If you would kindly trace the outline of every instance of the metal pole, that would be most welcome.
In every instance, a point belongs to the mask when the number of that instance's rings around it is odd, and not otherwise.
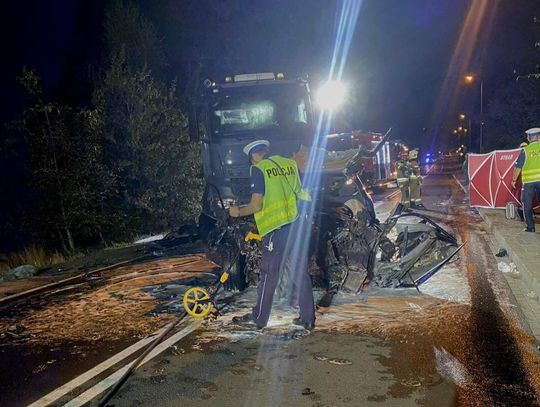
[[[479,136],[480,144],[479,148],[481,154],[483,150],[483,124],[484,126],[483,117],[483,78],[480,83],[480,134]]]
[[[472,121],[471,116],[469,113],[468,128],[468,136],[469,134],[468,141],[468,149],[470,152],[472,145]]]

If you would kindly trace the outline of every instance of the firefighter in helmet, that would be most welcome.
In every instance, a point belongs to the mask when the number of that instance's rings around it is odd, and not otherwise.
[[[411,174],[409,178],[410,193],[411,205],[414,208],[424,208],[421,198],[421,189],[422,177],[420,171],[420,166],[418,162],[418,150],[417,149],[409,151],[409,165],[411,169]]]
[[[422,178],[420,172],[420,167],[417,160],[418,158],[418,150],[410,150],[406,158],[402,154],[402,159],[397,164],[397,178],[398,186],[401,192],[401,203],[407,208],[413,207],[414,208],[424,208],[421,199],[421,182]]]

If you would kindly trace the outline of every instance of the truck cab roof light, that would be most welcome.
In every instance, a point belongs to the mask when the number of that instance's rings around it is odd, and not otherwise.
[[[258,81],[263,80],[275,80],[275,76],[274,73],[270,72],[265,72],[267,73],[261,73],[245,74],[235,75],[234,78],[234,82]]]

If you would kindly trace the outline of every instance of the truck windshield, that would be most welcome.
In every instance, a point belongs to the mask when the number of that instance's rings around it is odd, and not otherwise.
[[[229,89],[222,93],[214,104],[211,117],[213,134],[225,136],[243,134],[247,132],[292,128],[299,124],[308,124],[309,116],[309,101],[304,87],[277,85],[275,86],[248,86],[236,89]]]

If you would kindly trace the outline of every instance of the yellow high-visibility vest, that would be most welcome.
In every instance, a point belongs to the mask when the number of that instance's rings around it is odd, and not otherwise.
[[[310,200],[309,195],[302,189],[296,162],[292,160],[279,156],[273,156],[268,159],[261,160],[256,166],[263,172],[265,183],[265,193],[263,198],[262,209],[254,215],[258,230],[260,235],[263,236],[285,225],[293,222],[297,219],[298,215],[297,199],[306,200]]]
[[[540,181],[540,142],[533,142],[524,148],[526,158],[524,165],[522,169],[522,184],[529,183]]]

